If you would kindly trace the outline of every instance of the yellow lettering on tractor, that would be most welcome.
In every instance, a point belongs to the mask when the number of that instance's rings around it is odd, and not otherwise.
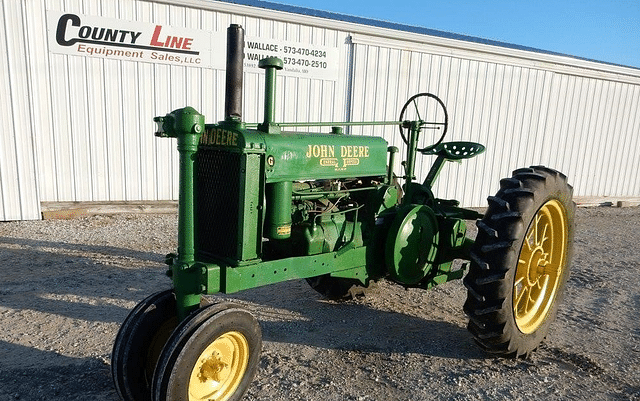
[[[339,151],[339,156],[343,159],[341,164],[336,156],[336,150],[334,145],[307,145],[306,158],[319,158],[318,165],[325,167],[335,167],[337,172],[338,169],[343,170],[349,166],[356,166],[360,164],[360,158],[369,158],[369,146],[353,145],[341,145]]]
[[[200,145],[215,146],[238,146],[238,133],[220,128],[205,130],[200,140]]]
[[[350,145],[348,146],[341,146],[340,153],[342,158],[369,158],[369,146],[360,146]]]

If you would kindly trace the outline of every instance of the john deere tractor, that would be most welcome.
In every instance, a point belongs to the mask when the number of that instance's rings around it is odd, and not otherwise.
[[[445,163],[476,157],[486,149],[480,143],[444,141],[449,124],[445,104],[434,94],[420,93],[407,100],[397,121],[377,122],[275,123],[276,74],[284,65],[279,58],[265,58],[258,64],[266,73],[264,120],[258,124],[245,123],[241,119],[244,33],[242,27],[232,24],[228,30],[225,117],[218,123],[206,125],[204,116],[189,106],[155,118],[160,138],[176,138],[180,161],[180,181],[177,252],[166,256],[173,287],[148,296],[131,311],[117,335],[112,356],[112,373],[118,394],[124,401],[241,400],[256,373],[261,351],[261,328],[254,315],[240,306],[226,302],[203,302],[203,295],[226,294],[293,279],[306,279],[311,287],[328,298],[341,299],[383,278],[407,287],[427,289],[451,280],[463,278],[469,294],[463,308],[469,318],[468,328],[478,345],[490,353],[511,357],[526,356],[539,346],[553,321],[568,277],[572,250],[574,209],[572,189],[564,175],[547,167],[537,166],[515,170],[511,178],[501,179],[499,192],[489,198],[485,214],[459,206],[459,201],[435,197],[432,187]],[[344,128],[357,125],[397,125],[406,147],[402,177],[393,174],[399,149],[376,136],[344,135]],[[430,157],[434,164],[421,182],[415,176],[417,157]],[[474,241],[467,236],[467,221],[476,221],[478,233]],[[299,126],[312,127],[325,133],[303,133],[292,131]]]

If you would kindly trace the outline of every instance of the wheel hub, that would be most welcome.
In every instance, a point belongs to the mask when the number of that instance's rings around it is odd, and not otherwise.
[[[221,372],[229,366],[220,359],[219,355],[215,354],[208,358],[204,358],[202,361],[202,365],[200,368],[200,373],[197,375],[201,382],[206,382],[207,380],[211,380],[217,382],[221,382]]]
[[[233,331],[225,333],[213,341],[201,354],[192,371],[189,386],[189,401],[196,401],[204,400],[211,401],[224,401],[231,397],[240,384],[248,365],[249,353],[249,347],[247,339],[239,332]]]
[[[556,200],[550,200],[541,207],[535,215],[527,232],[521,249],[514,281],[513,298],[513,310],[516,323],[519,330],[526,334],[534,332],[545,320],[552,304],[555,300],[557,289],[565,267],[568,231],[568,222],[565,210],[560,202]]]
[[[527,286],[531,287],[537,284],[540,279],[545,273],[545,266],[549,265],[548,257],[549,259],[549,254],[545,252],[542,247],[539,246],[534,249],[528,262]]]

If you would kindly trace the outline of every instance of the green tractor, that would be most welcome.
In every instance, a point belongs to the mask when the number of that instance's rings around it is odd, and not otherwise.
[[[510,357],[527,356],[540,345],[555,317],[569,272],[572,249],[574,209],[571,187],[562,173],[540,166],[520,169],[500,182],[500,190],[491,198],[485,215],[459,206],[458,201],[435,198],[432,188],[445,162],[471,158],[485,151],[482,144],[467,142],[444,142],[448,124],[446,107],[438,97],[424,92],[408,99],[396,122],[284,124],[274,122],[276,72],[284,66],[279,58],[262,59],[259,65],[266,70],[264,122],[250,125],[241,120],[244,30],[235,24],[228,29],[225,119],[217,124],[204,124],[204,117],[188,106],[157,118],[159,137],[177,138],[180,161],[178,253],[166,255],[173,288],[150,295],[134,308],[121,326],[112,351],[112,373],[118,394],[124,401],[207,400],[238,400],[243,397],[256,372],[261,352],[261,327],[253,315],[241,307],[227,302],[203,303],[203,295],[228,293],[304,277],[316,291],[332,299],[344,298],[378,280],[388,279],[407,287],[426,289],[462,277],[469,294],[463,308],[469,317],[468,328],[480,347],[491,353]],[[356,125],[397,125],[406,146],[402,187],[393,173],[397,149],[379,137],[343,135],[343,128]],[[418,154],[436,157],[423,183],[416,180],[414,174]],[[328,127],[331,133],[295,133],[286,129],[298,126]],[[474,241],[466,236],[466,222],[470,220],[477,221],[478,233]],[[422,147],[427,131],[436,132],[435,143]]]

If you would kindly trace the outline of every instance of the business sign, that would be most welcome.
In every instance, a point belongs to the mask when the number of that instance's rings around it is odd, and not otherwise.
[[[47,15],[50,51],[57,53],[100,58],[125,60],[210,68],[222,68],[214,64],[218,58],[212,58],[212,41],[210,32],[173,27],[166,25],[144,23],[90,16],[73,13],[64,13],[49,11]]]
[[[267,57],[279,57],[283,62],[283,75],[304,76],[327,80],[336,80],[339,75],[339,52],[338,48],[333,48],[313,45],[279,41],[274,39],[263,39],[251,37],[246,37],[244,53],[245,53],[244,65],[245,69],[249,70],[258,69],[258,63],[260,59]]]
[[[217,69],[226,69],[226,31],[215,32],[176,27],[164,24],[147,23],[52,11],[47,11],[49,48],[52,53],[101,58]],[[278,40],[245,36],[245,71],[258,71],[258,62],[261,58],[274,56],[281,58],[284,64],[283,75],[322,79],[335,81],[339,75],[339,49],[335,47],[318,46]]]

